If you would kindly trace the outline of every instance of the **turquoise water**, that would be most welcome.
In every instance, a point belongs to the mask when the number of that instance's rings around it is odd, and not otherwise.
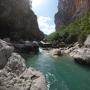
[[[47,82],[47,84],[48,90],[90,90],[90,69],[89,67],[85,67],[78,64],[74,62],[74,61],[71,57],[65,56],[57,58],[50,57],[50,56],[45,53],[47,52],[43,52],[43,51],[37,55],[28,56],[26,61],[27,67],[30,67],[31,66],[40,71],[44,73],[43,74],[46,76]]]

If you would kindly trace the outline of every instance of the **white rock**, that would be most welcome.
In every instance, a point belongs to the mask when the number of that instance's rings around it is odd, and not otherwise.
[[[36,69],[30,68],[27,69],[25,64],[25,60],[18,54],[13,52],[14,48],[10,46],[8,46],[6,42],[1,40],[0,41],[0,65],[1,65],[0,67],[4,66],[2,67],[5,67],[1,70],[0,71],[0,90],[47,90],[45,79],[44,75],[40,72],[35,70]]]
[[[8,60],[8,59],[13,51],[14,51],[14,47],[8,46],[6,42],[0,39],[0,68],[3,68],[6,64]]]
[[[51,53],[53,54],[51,55],[56,55],[61,56],[62,54],[61,55],[61,50],[59,49],[53,49]]]
[[[25,61],[20,55],[16,53],[12,53],[10,58],[8,58],[8,62],[5,67],[6,70],[13,73],[17,75],[20,75],[26,68]]]
[[[90,63],[90,49],[88,48],[79,48],[81,49],[77,49],[70,53],[70,57],[71,55],[74,59],[84,61],[87,63]]]

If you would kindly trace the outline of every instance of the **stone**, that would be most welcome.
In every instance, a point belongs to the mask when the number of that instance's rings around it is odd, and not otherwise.
[[[45,78],[41,72],[34,70],[36,69],[30,68],[26,70],[25,71],[20,77],[23,76],[25,79],[26,77],[26,81],[29,77],[32,81],[31,85],[30,90],[47,90],[45,79]],[[33,78],[32,79],[32,77],[33,77]]]
[[[11,55],[12,56],[8,58],[8,61],[5,67],[5,69],[9,72],[11,72],[17,75],[20,75],[26,68],[25,61],[20,55],[16,53],[12,53]]]
[[[83,62],[89,64],[90,64],[90,49],[88,48],[78,48],[80,49],[75,49],[74,51],[70,53],[70,57],[71,55],[76,61]]]
[[[31,68],[26,69],[21,75],[17,76],[14,75],[12,74],[15,74],[10,72],[8,76],[7,74],[9,73],[7,72],[3,72],[2,70],[2,75],[0,72],[0,79],[1,77],[3,81],[1,84],[2,88],[9,88],[9,89],[2,89],[5,90],[9,90],[11,88],[14,88],[16,90],[47,90],[45,79],[44,75],[40,72],[35,70],[36,69],[34,69],[30,67]],[[16,77],[13,77],[11,79],[11,74],[14,76]],[[1,79],[0,80],[1,82]]]
[[[9,46],[8,46],[6,42],[2,40],[0,40],[0,58],[1,62],[0,60],[0,65],[3,65],[3,67],[0,71],[0,90],[47,90],[45,77],[44,76],[41,72],[37,71],[34,69],[30,67],[31,68],[27,68],[25,62],[24,58],[20,55],[17,53],[13,52],[13,47]]]
[[[76,48],[70,53],[70,57],[71,56],[77,61],[81,63],[88,64],[90,64],[90,41],[89,43],[90,39],[90,35],[89,35],[84,43],[84,46],[80,48]]]
[[[51,51],[53,57],[54,56],[56,55],[57,56],[62,56],[61,50],[59,49],[54,49]]]
[[[14,47],[8,46],[6,42],[0,39],[0,69],[4,67],[6,64],[8,60],[8,59],[13,51],[14,51]]]

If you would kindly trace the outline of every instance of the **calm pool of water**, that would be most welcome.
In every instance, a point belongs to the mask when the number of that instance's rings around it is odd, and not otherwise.
[[[89,67],[85,67],[78,64],[74,62],[74,61],[71,57],[65,56],[57,58],[50,57],[50,56],[46,54],[47,53],[43,51],[37,55],[28,56],[26,61],[27,67],[31,67],[29,66],[33,67],[38,70],[42,72],[44,72],[42,73],[46,76],[47,82],[47,84],[48,90],[90,90],[90,69]]]

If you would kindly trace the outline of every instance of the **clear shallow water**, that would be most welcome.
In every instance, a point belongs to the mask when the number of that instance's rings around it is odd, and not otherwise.
[[[28,56],[26,61],[27,67],[30,67],[31,66],[40,71],[44,73],[43,74],[46,76],[47,82],[48,90],[90,90],[90,69],[89,67],[85,67],[80,65],[76,63],[75,63],[73,59],[67,56],[65,56],[57,58],[50,57],[50,56],[45,53],[47,52],[43,52],[43,51],[37,55],[33,55],[29,57]]]

